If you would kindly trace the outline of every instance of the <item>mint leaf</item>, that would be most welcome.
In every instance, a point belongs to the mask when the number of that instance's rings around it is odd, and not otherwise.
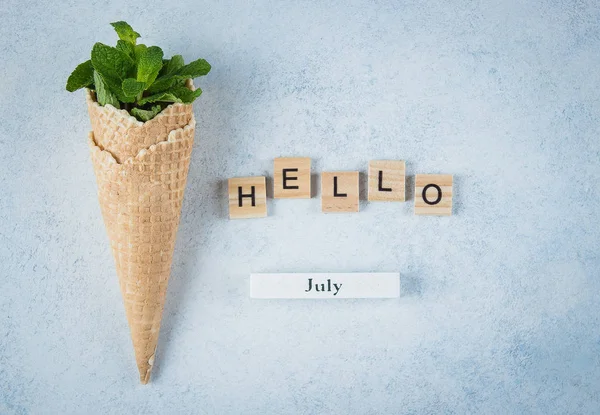
[[[184,61],[182,55],[174,55],[163,67],[160,78],[157,79],[152,85],[148,87],[147,92],[154,93],[163,92],[175,86],[185,86],[185,80],[208,73],[210,66],[205,60],[201,59],[193,62],[188,65],[184,65]]]
[[[153,118],[159,113],[162,111],[162,107],[159,105],[155,105],[149,110],[145,110],[138,108],[134,108],[131,110],[131,114],[137,118],[139,120],[144,122],[149,120]]]
[[[136,39],[140,37],[139,33],[135,32],[129,24],[123,21],[120,21],[111,23],[118,35],[120,39],[125,41],[133,45],[137,44],[136,43]]]
[[[134,45],[126,41],[122,40],[118,40],[117,42],[116,49],[117,49],[123,52],[129,56],[130,58],[135,59],[135,54]]]
[[[161,102],[176,102],[180,103],[183,101],[175,95],[171,93],[167,92],[164,92],[152,95],[151,95],[142,99],[138,101],[138,105],[143,105],[148,103]]]
[[[140,93],[144,91],[145,86],[145,82],[139,82],[132,78],[128,78],[123,81],[122,86],[122,90],[124,95],[128,97],[137,97]]]
[[[207,61],[203,59],[199,59],[192,62],[178,69],[174,74],[183,77],[189,78],[193,78],[206,75],[211,69],[211,65]]]
[[[140,54],[137,64],[137,81],[144,82],[149,86],[154,82],[163,64],[162,62],[163,54],[162,49],[156,46],[153,46],[148,48]]]
[[[91,62],[95,70],[99,72],[110,88],[115,92],[119,90],[123,79],[127,78],[129,73],[134,68],[134,61],[125,53],[115,48],[97,42],[92,49],[91,58]]]
[[[147,92],[154,94],[154,93],[163,92],[168,90],[174,87],[186,87],[186,82],[188,78],[181,77],[177,76],[171,76],[173,77],[160,78],[147,89]]]
[[[175,72],[180,69],[184,66],[184,60],[182,56],[180,55],[174,55],[168,62],[166,66],[165,73],[165,75],[169,75]]]
[[[93,74],[94,70],[90,60],[89,60],[77,66],[76,68],[71,74],[68,79],[66,86],[66,91],[73,92],[81,88],[87,87],[93,84],[94,80],[94,76]]]
[[[152,94],[165,91],[176,85],[178,79],[175,77],[167,77],[163,78],[161,77],[156,80],[147,90],[148,92]]]
[[[96,95],[97,102],[102,106],[109,104],[113,105],[115,108],[119,109],[120,105],[118,100],[116,96],[108,89],[101,75],[95,70],[93,75],[95,87]]]
[[[134,51],[135,59],[136,63],[139,62],[140,56],[145,53],[146,53],[147,47],[145,44],[139,44],[134,47]]]
[[[198,97],[202,94],[202,90],[199,88],[193,91],[186,87],[178,87],[168,91],[181,100],[183,103],[190,104]]]
[[[162,67],[160,71],[159,72],[158,76],[159,78],[164,76],[166,72],[168,63],[169,63],[169,59],[164,59],[163,57],[162,63]]]

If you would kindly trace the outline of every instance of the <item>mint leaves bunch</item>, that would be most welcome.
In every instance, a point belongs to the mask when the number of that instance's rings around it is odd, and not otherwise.
[[[193,91],[186,87],[186,80],[206,75],[212,67],[205,59],[198,59],[186,65],[181,55],[175,55],[170,59],[163,59],[163,52],[161,48],[137,43],[140,34],[134,31],[128,23],[121,21],[111,24],[117,32],[119,39],[115,48],[96,42],[91,52],[91,59],[77,66],[68,79],[66,87],[67,91],[72,92],[82,88],[88,88],[95,91],[97,102],[101,105],[111,104],[118,109],[124,109],[141,121],[149,121],[171,103],[192,103],[202,92],[199,88]]]

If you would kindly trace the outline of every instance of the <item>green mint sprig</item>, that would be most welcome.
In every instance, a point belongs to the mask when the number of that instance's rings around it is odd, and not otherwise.
[[[141,121],[147,121],[153,118],[171,103],[191,103],[203,92],[198,88],[193,91],[186,87],[186,80],[206,75],[212,67],[205,59],[198,59],[186,65],[181,55],[175,55],[169,59],[164,59],[162,49],[156,46],[147,46],[136,42],[140,36],[128,23],[121,21],[111,23],[119,37],[115,48],[97,42],[91,50],[91,59],[77,66],[68,79],[66,86],[67,91],[72,92],[82,88],[88,88],[95,91],[97,102],[102,106],[109,104],[119,109],[124,109]]]

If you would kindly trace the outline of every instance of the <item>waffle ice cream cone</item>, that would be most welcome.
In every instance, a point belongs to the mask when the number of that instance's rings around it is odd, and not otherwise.
[[[151,120],[144,123],[138,121],[126,111],[116,109],[109,105],[102,107],[97,104],[91,91],[87,91],[87,102],[93,131],[89,135],[91,157],[97,181],[100,206],[111,245],[132,339],[141,382],[147,384],[153,367],[183,198],[194,137],[195,123],[191,105],[173,104]]]

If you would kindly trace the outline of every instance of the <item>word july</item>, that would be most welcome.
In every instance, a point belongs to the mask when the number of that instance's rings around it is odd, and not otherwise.
[[[453,176],[440,174],[415,174],[414,211],[416,215],[429,215],[448,216],[452,214]],[[321,177],[321,210],[325,213],[359,212],[359,171],[342,171],[340,172],[322,172]],[[228,180],[229,210],[230,219],[267,217],[266,176],[250,177],[232,178]],[[368,169],[368,201],[405,202],[405,162],[401,160],[371,160]],[[273,196],[277,199],[286,198],[307,199],[311,198],[311,158],[275,158],[274,165]]]
[[[250,297],[257,299],[334,299],[365,298],[398,298],[400,294],[400,273],[394,273],[251,273],[250,278]]]
[[[315,283],[314,286],[314,290],[317,292],[332,292],[332,284],[331,279],[327,279],[327,289],[325,283],[319,283],[321,284]],[[335,288],[335,292],[333,294],[334,296],[337,295],[343,284],[341,283],[338,285],[337,283],[333,283],[333,288]],[[308,288],[304,291],[306,292],[310,292],[313,288],[313,279],[309,277],[308,282]]]

